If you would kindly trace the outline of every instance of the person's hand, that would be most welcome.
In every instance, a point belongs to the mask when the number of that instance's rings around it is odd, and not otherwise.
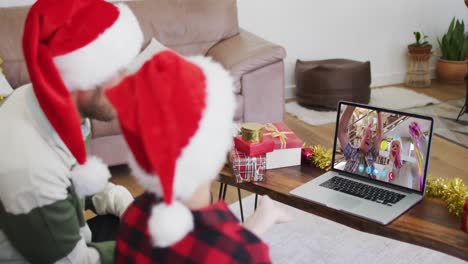
[[[133,202],[134,198],[126,188],[122,186],[113,184],[114,183],[109,182],[103,191],[93,196],[92,199],[95,208],[98,215],[102,215],[109,214],[121,217],[129,205]]]
[[[282,209],[277,206],[269,197],[265,195],[260,198],[259,205],[257,209],[244,223],[244,227],[260,237],[269,229],[275,224],[288,222],[293,218],[286,212]]]

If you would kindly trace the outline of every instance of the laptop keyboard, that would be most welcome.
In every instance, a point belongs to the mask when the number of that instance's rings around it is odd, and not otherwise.
[[[405,197],[405,195],[383,189],[370,185],[365,184],[360,182],[354,181],[340,177],[335,176],[319,185],[324,187],[338,191],[368,200],[390,206],[393,204],[395,204]]]

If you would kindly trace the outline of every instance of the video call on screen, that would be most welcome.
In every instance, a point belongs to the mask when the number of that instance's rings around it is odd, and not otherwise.
[[[377,180],[390,183],[419,191],[423,188],[431,126],[432,121],[401,114],[387,112],[361,107],[356,107],[346,104],[341,104],[341,111],[337,129],[336,149],[334,151],[334,168],[340,170]]]

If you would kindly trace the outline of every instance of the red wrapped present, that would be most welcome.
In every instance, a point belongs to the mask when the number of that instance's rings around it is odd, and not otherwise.
[[[242,139],[242,136],[238,136],[234,138],[234,142],[236,149],[249,155],[250,156],[255,156],[267,153],[267,152],[271,152],[273,151],[275,147],[275,143],[273,140],[269,139],[262,139],[259,143],[255,143],[248,141]]]
[[[304,143],[301,139],[299,139],[295,133],[288,128],[285,124],[281,123],[268,123],[264,125],[263,134],[263,140],[272,140],[275,144],[275,150],[272,152],[266,153],[267,165],[267,169],[272,169],[276,168],[292,166],[296,166],[301,164],[301,149]]]
[[[462,219],[461,228],[464,232],[468,233],[468,199],[465,200],[463,215],[462,214]]]
[[[236,178],[237,183],[257,181],[263,181],[264,179],[266,167],[266,159],[265,155],[251,156],[239,151],[234,148],[230,153],[230,159],[231,167]]]

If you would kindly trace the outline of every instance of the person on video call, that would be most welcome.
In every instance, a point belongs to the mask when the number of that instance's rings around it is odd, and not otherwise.
[[[375,146],[379,146],[382,139],[382,120],[381,113],[377,111],[377,125],[375,138],[372,141],[372,129],[369,125],[363,131],[360,143],[358,147],[353,146],[349,140],[348,135],[347,128],[351,117],[355,108],[354,106],[348,106],[344,111],[344,112],[339,123],[338,132],[338,137],[342,151],[346,160],[346,164],[344,170],[350,172],[374,178],[376,177],[372,173],[374,170],[374,163],[380,153]]]
[[[420,181],[420,175],[422,178],[423,169],[419,170],[420,166],[424,167],[424,159],[422,155],[421,159],[415,154],[416,161],[412,162],[408,161],[403,161],[401,157],[403,144],[399,135],[395,134],[390,146],[389,161],[385,169],[388,173],[393,172],[393,177],[388,177],[388,181],[401,186],[418,190],[422,188]],[[413,121],[408,128],[413,143],[418,150],[423,155],[427,152],[427,140],[421,131],[419,124]]]
[[[389,160],[386,166],[385,170],[388,176],[388,181],[395,184],[406,187],[412,187],[412,174],[408,163],[402,161],[402,142],[398,134],[396,134],[391,142],[390,147]],[[391,171],[394,174],[390,174]]]

